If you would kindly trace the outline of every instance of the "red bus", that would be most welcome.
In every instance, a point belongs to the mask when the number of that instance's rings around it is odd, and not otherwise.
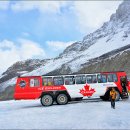
[[[112,87],[114,87],[118,94],[117,95],[116,100],[118,100],[121,98],[128,98],[129,96],[128,89],[130,89],[130,85],[127,79],[127,74],[123,71],[119,71],[121,72],[103,72],[99,73],[83,74],[62,75],[50,76],[32,76],[18,77],[15,89],[14,95],[14,99],[18,100],[25,99],[41,99],[41,104],[44,106],[50,106],[55,102],[58,104],[62,105],[74,100],[79,100],[89,98],[100,98],[104,100],[109,100],[109,93]]]

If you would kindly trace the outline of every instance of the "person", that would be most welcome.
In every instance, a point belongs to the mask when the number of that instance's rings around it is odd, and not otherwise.
[[[112,90],[110,92],[111,105],[111,108],[115,109],[115,101],[117,94],[117,93],[113,87]]]
[[[122,77],[121,80],[121,84],[123,88],[123,91],[126,92],[127,92],[126,88],[126,84],[127,82],[125,77]]]

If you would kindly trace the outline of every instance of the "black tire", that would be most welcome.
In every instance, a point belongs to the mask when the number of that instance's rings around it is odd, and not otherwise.
[[[44,95],[41,97],[41,104],[44,106],[49,106],[53,105],[54,100],[52,96],[48,94]]]
[[[62,105],[64,105],[68,103],[68,96],[65,94],[59,94],[56,98],[56,100],[57,104]]]
[[[115,101],[119,101],[120,97],[120,95],[119,91],[115,91],[117,92],[117,95]]]

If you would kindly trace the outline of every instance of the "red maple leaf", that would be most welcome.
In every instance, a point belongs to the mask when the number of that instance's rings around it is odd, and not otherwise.
[[[80,93],[84,96],[92,96],[95,91],[95,89],[91,88],[90,90],[90,86],[86,84],[84,87],[85,88],[80,89]]]

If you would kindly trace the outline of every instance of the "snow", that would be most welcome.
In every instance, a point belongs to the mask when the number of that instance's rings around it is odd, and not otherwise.
[[[113,39],[108,42],[106,42],[108,37],[103,38],[98,40],[99,41],[95,42],[97,43],[89,47],[86,51],[82,52],[79,56],[79,57],[81,58],[77,58],[78,59],[74,60],[68,64],[72,71],[75,72],[79,70],[80,68],[81,70],[81,64],[83,64],[87,62],[89,60],[93,58],[99,57],[100,56],[113,50],[118,49],[121,47],[122,47],[129,44],[130,38],[129,36],[126,41],[122,41],[122,38],[123,32],[121,32],[117,34],[113,37]],[[78,57],[78,56],[79,55],[75,55],[77,56]]]
[[[23,74],[29,72],[27,71],[19,71],[16,73]]]
[[[129,129],[130,127],[130,120],[129,122],[130,116],[130,111],[129,113],[130,107],[130,99],[129,99],[125,101],[120,101],[116,102],[116,109],[112,109],[110,106],[110,102],[102,102],[104,101],[96,102],[85,102],[72,103],[65,105],[54,105],[50,107],[42,107],[39,100],[27,100],[13,101],[15,100],[9,101],[1,101],[0,104],[0,128],[5,129],[57,129]]]
[[[71,60],[72,59],[74,58],[72,57],[65,57],[63,58],[59,58],[55,60],[56,59],[52,59],[46,63],[45,64],[45,65],[29,73],[24,74],[25,77],[27,74],[27,76],[32,75],[43,75],[52,71],[61,67],[61,65]]]
[[[0,79],[5,76],[8,74],[3,74],[5,75],[0,75]]]
[[[15,77],[11,79],[0,84],[0,92],[4,91],[7,87],[12,86],[14,86],[16,83],[17,77]]]

